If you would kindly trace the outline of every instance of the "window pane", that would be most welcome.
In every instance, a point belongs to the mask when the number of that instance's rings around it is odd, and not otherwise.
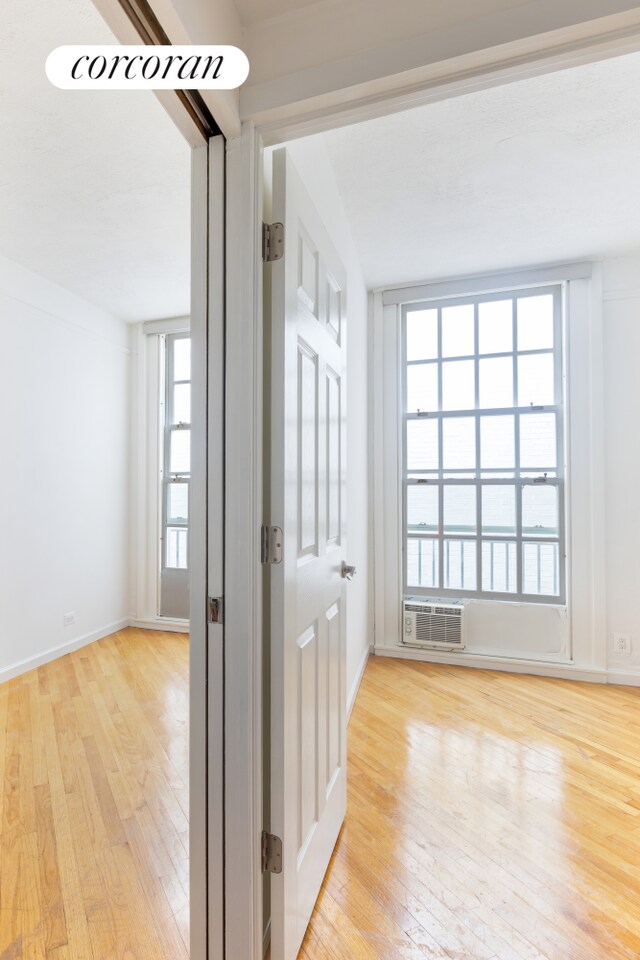
[[[181,338],[173,341],[174,359],[173,380],[191,380],[191,342],[190,338]]]
[[[481,408],[500,408],[513,406],[513,357],[504,358],[492,358],[479,361],[479,404]]]
[[[451,470],[472,468],[476,466],[475,418],[460,417],[443,420],[443,469]]]
[[[523,593],[528,594],[538,594],[554,596],[559,595],[559,551],[557,543],[547,543],[525,542],[523,546]]]
[[[438,367],[436,363],[407,366],[407,411],[412,412],[422,411],[431,412],[438,410]]]
[[[433,533],[438,531],[439,495],[438,487],[434,485],[407,485],[407,523],[409,532]]]
[[[479,304],[479,350],[480,354],[507,352],[513,351],[513,313],[512,299],[499,301],[492,301]]]
[[[482,531],[484,535],[503,536],[515,535],[516,531],[516,490],[514,486],[506,485],[489,485],[482,488]]]
[[[438,470],[438,424],[436,420],[407,420],[407,469],[412,470]]]
[[[443,491],[443,519],[444,529],[446,533],[473,535],[477,530],[477,513],[476,490],[475,486],[467,485],[456,486],[452,485],[445,485]]]
[[[438,355],[437,309],[413,310],[406,313],[406,344],[407,360],[418,360],[435,359]]]
[[[474,318],[474,304],[464,304],[442,308],[442,356],[445,357],[474,355],[475,351]]]
[[[443,544],[444,574],[444,588],[451,589],[477,590],[477,583],[476,540],[468,541],[445,540]]]
[[[517,592],[517,548],[515,542],[501,542],[485,541],[482,545],[482,589],[490,592],[513,593]]]
[[[442,410],[464,410],[475,409],[475,378],[474,361],[469,361],[446,362],[442,364]]]
[[[173,423],[190,423],[190,402],[191,388],[190,384],[179,384],[174,386],[173,409]]]
[[[540,485],[524,485],[522,492],[522,526],[524,535],[532,535],[538,537],[558,536],[558,488],[554,486]]]
[[[556,419],[554,414],[541,413],[539,414],[523,414],[520,418],[520,466],[524,469],[544,468],[548,467],[552,469],[556,468]]]
[[[190,430],[186,429],[177,429],[171,431],[170,438],[170,473],[188,473],[190,470]]]
[[[166,567],[170,568],[183,569],[187,569],[188,551],[188,530],[183,527],[178,528],[172,527],[166,527]]]
[[[167,504],[168,520],[173,521],[182,520],[186,521],[188,517],[189,484],[185,482],[168,484],[168,506]]]
[[[518,357],[518,406],[539,405],[552,405],[555,399],[554,376],[554,357],[552,353],[527,355]]]
[[[515,469],[514,416],[490,416],[482,417],[480,426],[481,444],[481,466],[483,470],[493,470],[503,468]]]
[[[439,586],[438,551],[439,547],[438,540],[408,538],[407,543],[407,585],[429,588]]]
[[[540,349],[553,348],[554,344],[553,327],[553,311],[554,299],[551,294],[519,298],[517,304],[517,327],[518,351]]]

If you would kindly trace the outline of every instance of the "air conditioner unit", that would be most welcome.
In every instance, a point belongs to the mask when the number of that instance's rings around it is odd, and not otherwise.
[[[409,646],[449,651],[465,649],[464,631],[464,603],[459,600],[447,600],[418,597],[405,597],[403,601],[403,617],[402,644]]]

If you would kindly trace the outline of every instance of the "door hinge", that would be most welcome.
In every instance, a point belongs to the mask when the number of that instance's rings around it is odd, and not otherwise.
[[[263,250],[262,254],[264,262],[272,262],[280,260],[284,254],[284,225],[280,222],[276,222],[272,224],[263,223],[263,239],[262,237]]]
[[[209,623],[222,624],[224,621],[224,603],[223,598],[219,597],[214,598],[209,597],[207,602],[208,612],[207,618]]]
[[[275,874],[282,874],[282,841],[280,837],[263,831],[262,836],[262,873],[267,872]]]
[[[279,564],[282,560],[282,548],[283,536],[281,527],[270,525],[263,525],[261,529],[261,562],[264,564]]]

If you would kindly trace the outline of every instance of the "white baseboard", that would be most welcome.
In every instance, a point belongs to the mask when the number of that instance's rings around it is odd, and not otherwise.
[[[456,653],[452,654],[398,647],[399,646],[376,646],[374,652],[376,656],[380,656],[479,669],[500,670],[507,672],[576,680],[584,682],[607,683],[609,671],[576,665],[570,662],[539,661],[482,655]],[[621,679],[614,682],[623,682]]]
[[[373,647],[369,646],[365,651],[362,659],[357,671],[356,676],[347,695],[347,722],[349,720],[366,667],[369,658],[373,652]]]
[[[640,671],[632,670],[625,671],[618,668],[610,668],[607,672],[607,682],[610,684],[614,684],[630,686],[640,686]]]
[[[97,630],[74,639],[26,659],[13,664],[0,670],[0,683],[14,678],[96,641],[119,631],[129,626],[130,620],[124,619],[107,625]]]
[[[176,632],[186,634],[189,632],[189,621],[183,620],[175,620],[167,618],[159,618],[137,619],[132,619],[128,620],[128,625],[134,628],[167,632]]]

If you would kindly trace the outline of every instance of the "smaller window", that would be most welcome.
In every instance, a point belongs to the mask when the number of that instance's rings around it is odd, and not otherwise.
[[[163,568],[186,570],[188,566],[188,540],[191,439],[191,341],[188,334],[172,334],[165,337],[164,445],[162,485],[163,489],[163,529],[164,549],[162,553]]]

